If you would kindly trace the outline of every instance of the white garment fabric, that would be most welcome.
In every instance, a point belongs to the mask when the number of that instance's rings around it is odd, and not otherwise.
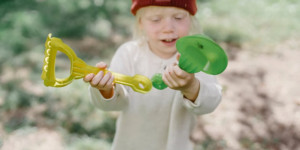
[[[196,78],[200,81],[200,90],[197,98],[194,103],[184,98],[180,91],[173,90],[169,88],[162,90],[158,90],[154,88],[149,92],[145,94],[134,92],[130,87],[116,84],[114,95],[111,99],[105,99],[96,88],[89,87],[90,94],[92,102],[95,106],[105,111],[120,111],[120,116],[118,117],[116,131],[112,147],[113,150],[193,150],[193,144],[190,139],[190,136],[195,124],[196,115],[203,115],[211,112],[217,107],[221,100],[221,87],[214,76],[200,72],[195,74]],[[156,73],[162,73],[165,67],[176,62],[176,55],[169,59],[162,59],[154,54],[149,48],[147,44],[142,45],[137,41],[131,41],[122,45],[116,52],[111,62],[109,70],[115,72],[131,76],[138,74],[146,76],[150,79]]]

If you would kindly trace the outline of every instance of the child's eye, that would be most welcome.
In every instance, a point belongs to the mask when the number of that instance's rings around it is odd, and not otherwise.
[[[175,17],[176,20],[182,20],[184,18],[182,17]]]
[[[151,18],[150,21],[155,22],[159,22],[161,19],[157,17],[153,17],[155,18]]]
[[[174,18],[176,20],[180,20],[184,19],[186,15],[182,14],[177,14],[179,15],[175,15]]]

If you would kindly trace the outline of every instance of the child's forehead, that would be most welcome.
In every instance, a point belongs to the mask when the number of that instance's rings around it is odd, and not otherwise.
[[[184,9],[170,6],[148,6],[143,8],[144,14],[143,12],[144,16],[164,15],[173,14],[185,14],[189,12],[185,10]]]

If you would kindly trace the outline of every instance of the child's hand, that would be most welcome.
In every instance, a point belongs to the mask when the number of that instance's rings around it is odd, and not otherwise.
[[[104,72],[103,71],[99,71],[95,76],[93,73],[87,75],[82,79],[86,82],[89,82],[92,87],[99,89],[99,90],[105,98],[108,98],[112,96],[113,92],[114,84],[113,86],[114,76],[109,72],[107,72],[104,76]],[[107,65],[107,64],[103,62],[100,62],[96,64],[96,68],[97,67],[101,69],[106,69]],[[109,95],[106,95],[107,94]]]
[[[180,67],[176,64],[174,64],[169,66],[168,66],[163,74],[163,80],[168,86],[169,87],[176,90],[185,90],[183,89],[188,88],[189,85],[191,85],[190,83],[194,81],[195,79],[194,74],[191,74],[186,72],[179,68]]]
[[[191,100],[193,101],[197,98],[199,89],[200,87],[200,83],[198,79],[196,79],[194,74],[192,73],[188,73],[181,69],[180,68],[175,62],[173,65],[168,66],[163,74],[162,80],[163,78],[163,80],[169,88],[177,90],[180,90],[186,98]],[[179,56],[177,58],[179,61]]]

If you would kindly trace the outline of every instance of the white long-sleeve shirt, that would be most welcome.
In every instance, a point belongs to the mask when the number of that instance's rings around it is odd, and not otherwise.
[[[100,93],[98,89],[90,87],[90,93],[93,104],[104,111],[120,111],[120,115],[118,118],[116,131],[112,147],[113,150],[193,150],[193,144],[190,140],[190,134],[195,125],[195,116],[212,112],[218,105],[221,99],[221,88],[214,76],[200,72],[195,74],[196,78],[200,81],[200,88],[198,96],[194,103],[184,98],[181,92],[168,88],[162,90],[158,90],[154,88],[149,92],[145,94],[134,92],[130,87],[116,84],[114,95],[111,99],[105,99]],[[109,70],[115,72],[131,76],[138,74],[146,76],[150,79],[156,73],[162,73],[165,67],[172,63],[176,62],[176,55],[169,59],[162,59],[155,55],[149,48],[147,44],[143,45],[136,41],[131,41],[122,45],[115,54],[111,62]]]

